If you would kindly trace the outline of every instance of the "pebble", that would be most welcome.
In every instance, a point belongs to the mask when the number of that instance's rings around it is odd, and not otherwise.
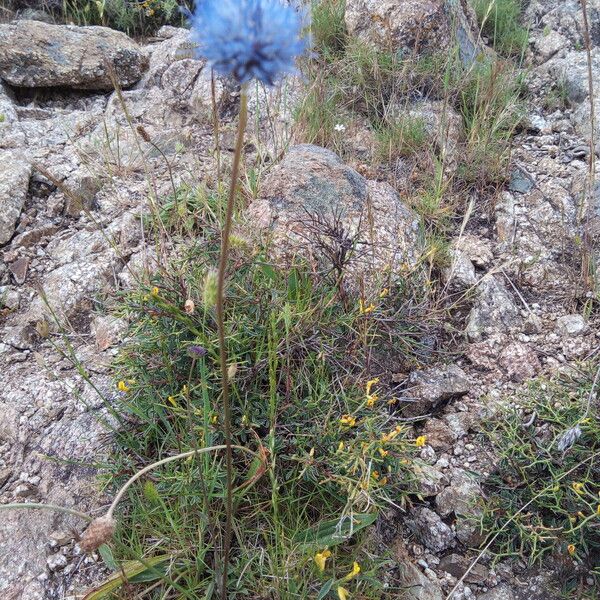
[[[56,571],[64,569],[68,563],[67,558],[61,553],[55,553],[48,556],[46,560],[47,566],[50,571]]]

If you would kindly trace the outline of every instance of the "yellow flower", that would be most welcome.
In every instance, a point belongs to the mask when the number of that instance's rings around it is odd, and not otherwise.
[[[379,448],[378,451],[382,458],[384,458],[390,453],[382,448]]]
[[[337,452],[338,453],[342,452],[344,450],[345,446],[343,441],[340,441],[338,445]]]
[[[344,581],[348,581],[352,579],[358,575],[360,573],[361,569],[359,563],[355,561],[353,564],[353,567],[350,573],[349,573],[344,577]]]
[[[341,586],[337,586],[337,593],[339,600],[346,600],[348,599],[350,595],[348,591],[348,590]]]
[[[126,382],[122,380],[118,382],[117,387],[119,391],[124,392],[128,392],[131,390],[130,389],[126,383]]]
[[[377,394],[367,395],[366,407],[372,408],[373,407],[375,403],[379,398]]]
[[[211,417],[211,423],[213,424],[217,424],[218,422],[218,414],[217,416],[216,414]]]
[[[597,515],[600,515],[600,503],[597,507],[596,512]]]
[[[583,493],[584,485],[583,483],[578,482],[574,482],[572,485],[573,490],[578,494],[579,494]]]
[[[389,294],[389,288],[384,288],[379,295],[379,297],[383,299],[384,298]]]
[[[168,400],[172,405],[174,407],[178,407],[178,405],[174,397],[172,396],[168,396]]]
[[[366,395],[368,396],[370,395],[372,386],[378,384],[380,380],[379,378],[375,378],[368,381],[367,380],[366,387]]]
[[[318,567],[320,572],[323,572],[325,568],[327,559],[331,556],[331,551],[326,549],[321,552],[315,553],[314,560]]]
[[[380,475],[378,471],[377,472],[376,470],[372,472],[371,476],[375,479],[379,479]]]
[[[375,307],[372,303],[368,306],[365,305],[362,299],[359,299],[359,308],[360,314],[367,314],[371,312],[375,309]]]
[[[426,440],[427,440],[426,436],[419,436],[415,441],[415,445],[418,447],[424,447],[426,444]]]
[[[340,424],[350,427],[354,427],[356,424],[356,418],[351,415],[343,415],[340,420]]]
[[[575,554],[576,550],[576,549],[575,545],[571,544],[569,544],[567,548],[568,553],[572,556]]]
[[[381,486],[385,486],[386,485],[388,480],[386,476],[379,481],[379,483]]]
[[[152,296],[158,296],[160,291],[158,287],[153,287],[151,291]]]

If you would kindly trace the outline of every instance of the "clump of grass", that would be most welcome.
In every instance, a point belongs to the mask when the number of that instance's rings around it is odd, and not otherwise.
[[[497,471],[488,484],[488,499],[481,530],[497,535],[494,548],[499,556],[515,556],[528,559],[531,563],[550,558],[557,564],[569,565],[568,572],[563,572],[565,590],[573,593],[591,577],[598,583],[600,558],[600,428],[598,422],[597,389],[597,365],[583,365],[579,373],[569,376],[564,375],[553,380],[540,379],[533,382],[516,400],[517,408],[505,412],[491,424],[488,433],[491,442],[501,458]]]
[[[413,155],[422,149],[428,140],[425,124],[422,117],[406,115],[393,120],[391,123],[381,126],[376,133],[377,143],[377,155],[379,159],[384,159],[391,163],[398,158]]]
[[[458,93],[459,107],[463,117],[467,138],[464,159],[459,168],[459,180],[470,186],[484,187],[488,185],[498,186],[506,181],[510,154],[511,139],[522,118],[523,104],[521,99],[522,85],[521,78],[510,64],[502,62],[484,62],[471,70]]]
[[[314,50],[320,54],[324,59],[329,61],[343,54],[347,39],[347,33],[344,19],[345,9],[345,0],[325,0],[318,2],[313,2],[313,6],[311,24],[311,31],[313,38]]]
[[[522,55],[527,45],[529,37],[528,30],[521,25],[520,20],[523,9],[523,0],[471,0],[480,25],[484,33],[491,39],[493,47],[504,56],[518,56]]]
[[[150,35],[163,25],[168,24],[181,26],[185,23],[185,19],[180,9],[182,3],[177,0],[145,0],[137,2],[132,2],[120,0],[64,0],[60,2],[45,0],[44,4],[47,11],[55,17],[57,21],[71,23],[79,25],[100,25],[123,31],[132,36],[141,36]],[[184,0],[183,5],[190,9],[192,3]]]
[[[393,396],[368,370],[374,340],[392,340],[388,351],[406,357],[413,343],[405,311],[410,293],[405,283],[389,282],[380,297],[355,304],[341,298],[334,278],[317,277],[301,263],[287,272],[267,262],[261,250],[234,242],[228,279],[226,326],[233,406],[232,425],[234,442],[254,450],[264,449],[262,462],[235,453],[235,535],[228,588],[232,597],[275,598],[302,597],[335,597],[338,584],[368,598],[383,598],[398,585],[391,576],[382,588],[382,570],[388,558],[375,548],[367,531],[382,508],[392,503],[403,507],[413,489],[412,465],[418,447],[394,412]],[[111,481],[116,487],[145,464],[174,454],[223,443],[223,422],[219,394],[218,344],[214,308],[201,297],[206,274],[213,271],[218,257],[219,227],[208,222],[197,230],[194,246],[182,252],[150,286],[125,295],[118,310],[131,321],[131,343],[121,351],[119,366],[122,379],[119,409],[129,427],[118,432]],[[115,561],[169,558],[169,569],[158,572],[156,598],[166,598],[173,589],[188,598],[207,597],[213,592],[219,568],[219,545],[223,535],[225,480],[224,456],[199,456],[154,470],[141,485],[130,488],[128,510],[119,517],[112,557]],[[314,559],[327,548],[331,553],[322,572]]]

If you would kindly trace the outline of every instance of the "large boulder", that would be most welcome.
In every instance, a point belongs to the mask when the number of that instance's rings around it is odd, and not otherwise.
[[[120,86],[126,88],[137,82],[141,77],[148,64],[147,56],[137,44],[123,33],[102,27],[85,27],[56,25],[30,20],[22,20],[0,26],[0,77],[11,85],[21,87],[65,87],[83,89],[107,90],[113,88],[113,73]]]
[[[336,272],[336,262],[344,262],[343,272],[347,288],[354,292],[363,289],[368,293],[375,291],[379,278],[415,264],[419,253],[419,218],[400,199],[397,193],[387,184],[367,180],[347,165],[332,151],[313,145],[297,145],[290,149],[280,164],[274,168],[261,184],[261,196],[250,205],[246,214],[246,222],[242,228],[249,235],[261,234],[269,237],[272,258],[282,265],[290,265],[298,258],[310,261],[319,272]]]
[[[479,51],[477,41],[475,18],[466,0],[347,0],[346,5],[345,20],[349,34],[381,49],[411,52],[425,50],[437,50],[451,46],[453,42],[458,44],[463,62],[470,63]]]
[[[0,245],[7,243],[14,234],[16,224],[26,199],[31,171],[31,164],[13,152],[0,152]]]

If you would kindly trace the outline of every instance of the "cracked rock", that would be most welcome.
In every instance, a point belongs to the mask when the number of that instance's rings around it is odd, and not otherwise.
[[[418,507],[411,510],[407,521],[407,525],[414,535],[417,540],[433,552],[441,552],[455,545],[455,536],[451,529],[440,517],[437,513],[425,507]]]

